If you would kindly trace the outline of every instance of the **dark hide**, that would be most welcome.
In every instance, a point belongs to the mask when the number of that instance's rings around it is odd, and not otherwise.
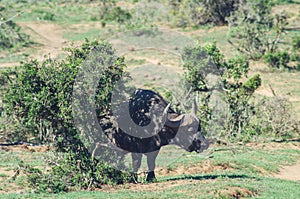
[[[168,109],[163,112],[167,114],[167,120],[161,130],[156,135],[149,137],[141,138],[126,134],[124,131],[119,128],[117,130],[112,136],[114,144],[118,147],[128,152],[132,152],[132,163],[134,172],[137,172],[140,166],[142,157],[143,154],[147,156],[147,160],[149,171],[147,178],[147,181],[151,181],[155,179],[154,168],[155,170],[155,160],[161,147],[170,144],[175,144],[183,147],[183,144],[180,143],[182,137],[188,145],[185,149],[191,152],[193,151],[200,152],[201,144],[203,144],[199,138],[200,134],[200,126],[192,132],[190,138],[185,139],[185,134],[181,134],[176,138],[179,129],[181,124],[182,117],[170,108],[168,108],[168,103],[158,94],[152,91],[140,89],[136,91],[134,96],[130,99],[129,106],[129,113],[131,118],[136,125],[142,126],[146,126],[152,121],[148,114],[151,108],[155,104],[164,109]],[[208,147],[207,145],[204,150]]]

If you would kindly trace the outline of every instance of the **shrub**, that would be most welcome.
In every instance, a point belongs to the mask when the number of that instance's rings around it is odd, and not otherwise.
[[[177,26],[182,27],[189,26],[187,25],[193,26],[197,26],[206,24],[223,25],[227,23],[225,19],[229,16],[231,12],[235,10],[238,0],[228,0],[224,1],[216,0],[203,0],[199,1],[191,0],[185,1],[173,0],[168,2],[171,7],[172,13],[176,17],[176,21]]]
[[[252,0],[248,1],[242,1],[239,3],[238,10],[232,13],[230,17],[227,18],[229,25],[229,35],[228,39],[229,43],[233,45],[237,50],[243,53],[252,59],[257,59],[261,58],[264,54],[269,53],[275,53],[278,49],[278,45],[285,30],[288,23],[285,14],[276,14],[274,17],[271,13],[271,2],[267,0]]]
[[[297,120],[293,111],[291,103],[287,99],[277,96],[272,97],[265,97],[257,102],[255,106],[255,110],[256,114],[252,119],[251,124],[252,124],[252,128],[256,130],[258,134],[263,134],[271,138],[288,138],[299,135],[300,129],[300,124]]]
[[[291,61],[294,61],[295,63],[295,68],[296,70],[300,70],[300,36],[294,36],[292,40],[292,45],[293,49],[292,47]]]
[[[251,97],[256,89],[261,85],[261,80],[259,75],[255,75],[246,81],[241,80],[247,76],[249,65],[248,61],[242,57],[231,58],[226,61],[215,44],[212,44],[202,47],[198,45],[185,48],[182,57],[183,57],[185,73],[184,78],[192,87],[194,91],[198,92],[200,97],[199,102],[200,111],[200,116],[202,123],[203,130],[207,132],[211,130],[212,125],[216,128],[215,131],[222,131],[223,136],[229,138],[235,138],[238,136],[243,136],[246,132],[253,110],[253,105],[250,101]],[[210,101],[214,91],[218,91],[221,96],[222,100],[215,105],[218,106],[224,106],[219,109],[213,110],[215,107],[210,106]],[[218,80],[212,84],[211,81],[211,75],[216,76]],[[214,113],[213,111],[218,111]]]
[[[1,18],[0,27],[0,49],[10,49],[25,46],[31,43],[29,36],[21,32],[21,30],[20,26],[19,26],[11,20],[8,20],[7,16],[5,16],[6,8],[4,7],[0,7],[0,20]]]
[[[51,12],[46,10],[36,9],[32,11],[38,15],[37,18],[37,20],[54,21],[55,21],[56,16],[55,15],[55,14]]]
[[[96,187],[103,183],[121,183],[127,180],[128,175],[114,169],[100,160],[95,159],[81,140],[73,121],[72,106],[72,98],[73,86],[79,69],[92,51],[97,50],[99,56],[104,60],[110,60],[110,65],[104,67],[102,73],[99,74],[100,80],[96,90],[95,102],[96,106],[95,109],[100,121],[103,116],[105,118],[110,109],[111,94],[115,83],[125,74],[124,69],[125,68],[124,59],[116,56],[110,44],[104,42],[100,43],[96,41],[92,42],[87,41],[79,48],[66,48],[68,54],[65,59],[60,61],[49,58],[41,62],[34,60],[24,63],[16,69],[16,73],[7,73],[6,76],[7,87],[3,98],[5,113],[13,117],[18,119],[28,133],[35,137],[39,143],[52,142],[60,151],[68,153],[56,156],[63,158],[56,159],[49,172],[42,173],[36,169],[32,172],[28,172],[29,181],[38,191],[47,190],[51,192],[65,191],[67,190]]]
[[[55,153],[55,159],[48,159],[51,169],[45,172],[38,168],[34,168],[21,162],[19,165],[21,171],[26,174],[29,185],[35,188],[35,193],[55,193],[82,190],[86,189],[91,190],[98,188],[103,184],[119,184],[131,181],[133,177],[129,174],[116,169],[106,163],[93,159],[85,155],[85,157],[82,152],[76,153],[65,153],[63,154]]]
[[[106,22],[109,22],[114,21],[120,24],[124,24],[124,23],[132,18],[132,16],[130,12],[121,8],[122,7],[116,6],[115,1],[107,0],[103,0],[105,1],[101,1],[100,8],[100,13],[99,17],[102,22],[103,26],[105,26]]]
[[[300,36],[294,36],[292,40],[292,43],[293,51],[300,51]]]
[[[254,138],[261,135],[272,139],[279,138],[283,139],[299,135],[300,130],[300,124],[294,116],[291,104],[287,99],[276,96],[269,98],[266,97],[261,99],[253,95],[263,82],[258,74],[248,78],[247,77],[249,66],[247,59],[240,57],[230,58],[226,60],[214,43],[203,46],[197,45],[185,48],[182,56],[184,63],[183,67],[185,71],[184,76],[185,81],[190,84],[193,89],[197,94],[198,98],[199,116],[201,121],[202,129],[207,136],[218,139],[226,138],[229,141],[250,141]],[[219,101],[214,95],[216,93],[221,97]]]
[[[267,53],[264,55],[264,59],[266,63],[268,63],[271,67],[276,68],[288,68],[288,64],[290,60],[290,56],[289,53],[285,52],[281,52],[277,51],[278,52],[271,53]]]

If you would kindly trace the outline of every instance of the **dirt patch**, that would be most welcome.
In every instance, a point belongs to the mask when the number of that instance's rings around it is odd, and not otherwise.
[[[232,168],[228,165],[225,163],[220,164],[216,165],[211,162],[207,160],[204,161],[198,164],[193,165],[189,165],[188,167],[183,166],[179,166],[175,168],[171,169],[167,169],[163,168],[162,169],[157,171],[158,175],[163,176],[175,175],[184,174],[192,174],[207,173],[211,173],[215,171],[228,170],[232,170]]]
[[[0,194],[17,193],[21,194],[22,193],[28,192],[28,188],[26,186],[22,186],[25,185],[20,183],[19,184],[14,181],[13,178],[16,174],[16,171],[12,169],[9,169],[5,167],[0,167]]]
[[[237,199],[247,197],[252,197],[257,195],[257,192],[246,188],[238,187],[228,187],[228,188],[221,190],[220,190],[216,193],[216,197],[222,197],[220,198],[228,197]]]
[[[49,151],[51,147],[49,146],[28,146],[27,144],[24,144],[20,145],[4,146],[0,146],[0,151],[3,150],[7,152],[9,151],[16,152],[45,152]]]
[[[38,52],[34,53],[33,57],[28,57],[31,58],[42,59],[47,55],[51,54],[51,57],[55,57],[62,53],[62,48],[64,45],[65,47],[67,42],[63,35],[64,35],[65,31],[62,27],[58,25],[53,23],[43,22],[19,22],[19,25],[23,28],[25,33],[29,34],[32,38],[32,40],[42,45],[43,46],[37,47]]]
[[[0,177],[0,181],[5,178],[8,177],[12,177],[15,173],[15,171],[7,168],[5,167],[0,167],[0,172],[1,176]]]
[[[246,147],[259,149],[272,150],[287,149],[300,150],[300,143],[298,139],[292,139],[290,140],[282,143],[282,142],[262,143],[249,143],[245,144]],[[294,165],[284,166],[280,169],[279,173],[275,174],[274,173],[274,177],[288,180],[293,180],[300,181],[300,160]],[[261,170],[262,173],[268,173],[265,171]]]
[[[142,184],[144,183],[132,184],[134,183],[128,184],[114,186],[110,185],[103,185],[100,190],[106,192],[115,192],[120,191],[120,189],[124,190],[137,191],[158,191],[170,189],[177,186],[187,185],[191,184],[189,185],[195,184],[195,181],[191,179],[191,180],[185,179],[187,180],[174,180],[162,182],[152,183]],[[215,179],[204,179],[200,181],[202,182],[200,183],[210,183],[213,181],[215,181]]]
[[[291,141],[283,142],[279,142],[281,141],[276,142],[266,143],[246,143],[245,146],[246,147],[260,149],[272,150],[285,149],[289,149],[300,150],[300,142],[296,140],[289,140]]]
[[[289,166],[285,166],[281,168],[279,173],[274,175],[277,178],[285,179],[287,180],[291,180],[300,181],[300,160],[297,164]]]

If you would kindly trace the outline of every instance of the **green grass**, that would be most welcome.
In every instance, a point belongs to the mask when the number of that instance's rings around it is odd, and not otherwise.
[[[20,162],[23,162],[32,166],[40,166],[44,164],[43,160],[46,155],[45,153],[40,153],[22,152],[10,152],[0,151],[0,167],[5,167],[12,168],[17,167]]]
[[[292,143],[283,143],[274,148],[270,148],[276,143],[266,143],[267,149],[262,145],[258,147],[235,146],[231,147],[224,147],[216,146],[210,150],[214,153],[207,152],[202,155],[192,153],[185,153],[179,158],[169,165],[170,174],[162,175],[160,171],[157,171],[157,183],[142,184],[133,186],[129,184],[114,186],[107,188],[94,191],[82,191],[51,195],[45,194],[11,194],[0,195],[0,198],[100,198],[185,198],[188,196],[190,198],[231,198],[234,196],[241,196],[245,198],[297,198],[300,194],[300,189],[299,182],[279,179],[272,177],[272,173],[278,172],[281,166],[294,164],[300,157],[300,150],[293,149],[289,149]],[[31,156],[26,152],[5,152],[1,151],[0,156],[2,161],[0,166],[9,168],[13,165],[17,165],[20,160],[25,161],[33,166],[41,166],[44,164],[41,160],[45,153],[35,153]],[[19,187],[26,184],[24,176],[19,176],[15,181],[9,180],[7,185],[0,181],[0,189],[9,190],[9,186],[14,183]],[[162,151],[157,160],[157,164],[161,165],[170,159],[170,153]],[[184,170],[185,174],[173,173],[179,166],[184,166]],[[175,147],[167,149],[173,153],[178,153],[182,154],[182,150],[178,151]],[[209,164],[213,168],[211,171],[203,170],[205,164]],[[217,165],[227,165],[227,169],[220,169]],[[9,176],[1,174],[1,177],[9,179]],[[194,174],[190,173],[190,168],[194,169]],[[168,168],[164,165],[165,170]],[[298,146],[298,143],[293,143]]]
[[[200,156],[196,154],[185,153],[181,156],[182,150],[169,153],[161,153],[157,158],[158,169],[169,170],[171,174],[165,175],[157,174],[158,183],[134,185],[129,184],[110,188],[109,192],[105,190],[73,192],[53,195],[43,194],[20,194],[12,193],[3,195],[1,191],[15,191],[27,186],[24,176],[18,176],[15,182],[6,171],[11,173],[22,161],[32,166],[39,167],[44,167],[43,157],[48,153],[12,152],[0,151],[0,198],[117,198],[225,198],[232,198],[232,193],[243,197],[264,198],[299,198],[300,192],[300,183],[296,181],[283,180],[272,177],[272,173],[276,173],[284,165],[290,165],[300,158],[300,150],[284,148],[270,149],[261,147],[255,148],[251,147],[235,146],[233,151],[228,146],[211,154],[213,158],[208,158],[209,154]],[[94,20],[99,13],[98,7],[90,4],[70,3],[61,4],[56,1],[28,1],[24,3],[8,0],[0,2],[9,8],[8,16],[13,16],[16,12],[24,11],[21,15],[14,19],[18,22],[45,22],[59,24],[65,29],[73,27],[65,32],[64,38],[70,41],[82,41],[86,38],[90,39],[100,39],[105,38],[114,43],[114,47],[118,49],[121,54],[125,54],[129,70],[134,78],[135,84],[142,87],[159,89],[163,86],[170,88],[174,83],[173,79],[177,79],[178,73],[182,73],[179,54],[183,47],[193,44],[194,39],[199,41],[200,45],[217,41],[217,45],[225,55],[232,56],[237,52],[226,40],[227,27],[204,26],[197,30],[185,29],[161,29],[157,32],[153,31],[151,35],[134,35],[131,31],[108,34],[108,30],[100,27]],[[294,98],[293,104],[300,114],[300,89],[299,72],[263,71],[258,71],[262,77],[264,87],[268,89],[268,84],[272,85],[278,95]],[[37,54],[36,50],[31,49],[23,53],[6,53],[0,59],[0,63],[13,63],[23,61],[30,55]],[[299,34],[299,31],[291,31],[283,37],[289,41],[291,36]],[[290,3],[286,0],[277,0],[277,4]],[[216,169],[205,170],[205,163]],[[178,167],[184,167],[184,171],[175,173]],[[87,24],[88,28],[74,25]],[[108,24],[106,28],[110,27],[116,24]],[[116,31],[118,27],[111,27]]]
[[[273,0],[272,2],[275,4],[292,4],[297,3],[295,4],[300,3],[300,1],[298,0]]]
[[[27,58],[28,56],[25,54],[16,54],[13,53],[9,54],[10,55],[0,57],[0,63],[13,63],[20,62]]]
[[[91,17],[98,14],[99,10],[96,6],[74,3],[63,3],[43,1],[37,1],[33,3],[17,3],[17,4],[12,1],[8,1],[4,3],[9,9],[11,14],[13,13],[17,13],[22,11],[22,14],[15,19],[18,21],[26,22],[31,21],[48,21],[57,23],[62,24],[72,24],[80,22],[91,21]]]
[[[25,195],[13,194],[4,195],[0,198],[59,198],[63,199],[72,198],[76,199],[83,198],[118,198],[122,199],[129,198],[187,198],[185,197],[194,198],[201,198],[205,199],[216,198],[233,198],[226,190],[238,190],[234,193],[239,192],[239,190],[247,190],[247,192],[241,192],[243,198],[294,198],[298,198],[300,191],[299,183],[295,182],[271,178],[263,178],[255,176],[250,176],[242,174],[236,175],[202,175],[180,176],[167,179],[169,183],[175,182],[172,186],[165,186],[163,189],[158,187],[165,184],[162,182],[158,183],[157,189],[144,191],[135,190],[135,191],[123,189],[112,192],[91,191],[87,192],[77,192],[53,195],[41,194],[42,195],[34,194],[29,194]],[[175,184],[179,179],[183,184]]]
[[[90,40],[99,39],[104,38],[107,33],[106,34],[102,28],[102,30],[100,29],[92,28],[88,30],[84,32],[85,31],[73,32],[75,31],[69,32],[64,34],[64,38],[68,39],[70,41],[84,41],[86,38]]]
[[[209,153],[205,156],[212,156],[214,157],[208,160],[211,166],[225,165],[233,170],[246,172],[250,174],[268,174],[278,172],[279,165],[285,165],[294,164],[300,157],[300,151],[291,149],[270,150],[256,149],[245,147],[237,147],[232,149],[228,148],[216,148],[217,151],[211,154]],[[200,168],[202,162],[207,159],[196,154],[190,154],[186,153],[169,167],[174,168],[180,166],[178,165],[183,165],[187,168],[192,165],[198,165]],[[212,151],[215,149],[211,149]]]
[[[0,177],[8,177],[8,175],[4,173],[0,173]]]
[[[260,74],[262,79],[262,83],[263,87],[271,93],[271,91],[269,87],[270,84],[278,96],[284,97],[290,100],[293,106],[294,113],[296,114],[296,118],[300,119],[300,91],[299,87],[300,83],[299,77],[300,73],[299,71],[293,72],[283,72],[277,71],[273,72],[269,71],[271,72],[264,72]]]

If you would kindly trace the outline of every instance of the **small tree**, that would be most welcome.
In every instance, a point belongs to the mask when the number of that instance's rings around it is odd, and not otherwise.
[[[217,120],[219,121],[220,129],[225,137],[233,138],[247,133],[247,126],[253,111],[253,105],[249,102],[255,90],[261,85],[261,80],[259,75],[255,75],[246,81],[241,80],[247,76],[249,65],[248,61],[242,57],[231,58],[226,61],[215,44],[210,44],[203,47],[199,45],[185,48],[182,55],[184,63],[185,74],[184,76],[186,81],[192,86],[193,90],[199,93],[200,98],[199,103],[201,120],[204,131],[206,131],[213,125],[218,125],[217,123],[209,124],[209,120],[215,121],[212,110],[209,105],[214,89],[220,92],[226,109],[221,110],[214,116],[221,117]],[[211,84],[212,75],[217,77],[217,81]]]
[[[176,16],[177,20],[177,25],[181,27],[189,26],[197,26],[206,24],[223,25],[227,23],[226,19],[230,14],[232,12],[237,9],[237,4],[240,0],[228,0],[224,1],[218,0],[200,0],[202,1],[191,0],[185,1],[173,0],[168,2],[171,7],[172,14]]]
[[[10,49],[16,47],[20,47],[25,46],[31,43],[29,36],[24,33],[21,32],[21,28],[17,24],[12,21],[13,17],[8,19],[8,18],[9,17],[5,16],[6,11],[6,7],[0,7],[0,49]]]
[[[287,17],[283,14],[271,15],[271,1],[265,0],[254,0],[246,1],[244,0],[239,2],[238,10],[232,13],[230,17],[227,18],[229,26],[228,39],[229,43],[233,45],[237,50],[243,53],[252,59],[258,59],[267,53],[274,53],[278,50],[278,45],[282,37],[282,34],[285,33],[286,28],[287,24]]]
[[[99,18],[101,20],[102,24],[102,26],[106,26],[106,22],[109,22],[114,21],[120,24],[123,24],[132,18],[132,16],[130,12],[121,8],[122,7],[116,6],[116,2],[113,0],[104,0],[100,1],[100,10],[99,17],[96,17],[95,19]]]
[[[284,139],[298,136],[300,131],[300,123],[296,116],[293,110],[291,102],[287,99],[276,95],[272,97],[265,97],[256,102],[255,109],[256,114],[255,117],[251,118],[252,129],[256,130],[258,133],[262,133],[270,138],[279,138]]]
[[[72,113],[72,96],[74,83],[79,69],[93,50],[97,50],[98,54],[103,60],[108,59],[111,65],[104,67],[99,75],[100,79],[95,95],[96,112],[99,120],[107,115],[110,109],[111,94],[115,83],[125,74],[124,70],[125,66],[123,57],[116,56],[110,44],[103,42],[90,42],[88,41],[79,48],[69,48],[65,50],[69,53],[65,59],[61,61],[50,59],[41,62],[34,60],[23,64],[12,74],[6,76],[8,84],[3,100],[6,114],[16,117],[30,134],[35,137],[38,142],[53,142],[61,152],[68,152],[64,154],[57,154],[56,164],[52,166],[50,171],[46,173],[42,173],[39,169],[33,169],[25,166],[25,170],[28,174],[30,183],[39,191],[45,191],[54,192],[65,191],[75,189],[84,189],[96,187],[103,183],[121,183],[129,179],[127,175],[113,168],[105,162],[95,159],[80,138],[79,134],[74,125],[74,116]],[[96,65],[101,63],[88,63]]]

